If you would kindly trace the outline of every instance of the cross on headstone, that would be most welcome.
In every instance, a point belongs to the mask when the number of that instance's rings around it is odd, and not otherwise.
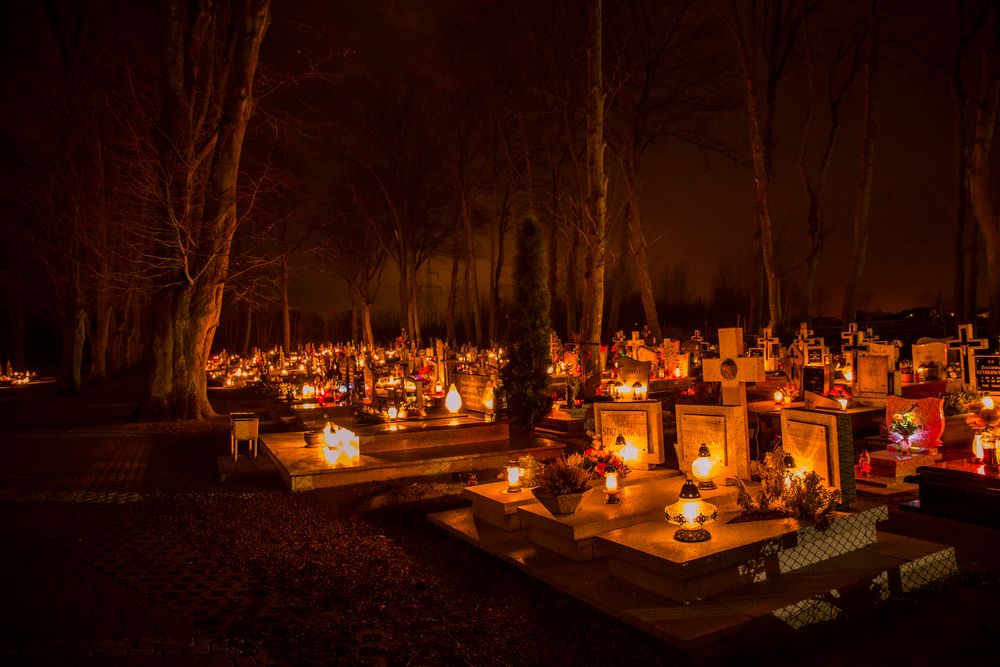
[[[958,327],[959,338],[956,340],[949,340],[947,343],[949,350],[957,350],[960,356],[963,375],[963,382],[966,386],[973,383],[973,367],[975,355],[975,350],[987,348],[987,339],[973,339],[974,333],[972,324],[963,324]]]
[[[638,350],[645,345],[645,341],[639,337],[639,332],[633,330],[632,334],[632,338],[625,343],[628,350],[628,356],[634,359],[638,359]]]
[[[757,338],[757,345],[764,349],[765,371],[772,371],[777,370],[777,364],[780,346],[780,338],[773,336],[773,331],[771,327],[764,328],[762,336]]]
[[[719,330],[719,346],[720,358],[703,360],[703,376],[706,381],[717,381],[722,383],[722,405],[746,405],[746,383],[763,381],[765,376],[763,359],[758,357],[744,357],[743,328],[727,328]]]
[[[865,336],[864,332],[859,331],[856,323],[850,323],[848,331],[842,332],[841,337],[843,342],[841,348],[842,355],[850,353],[852,374],[852,384],[856,386],[858,379],[858,370],[857,365],[859,353],[868,350],[869,346],[865,342]]]

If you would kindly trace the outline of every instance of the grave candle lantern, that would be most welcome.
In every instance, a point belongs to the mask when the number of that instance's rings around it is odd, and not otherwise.
[[[618,504],[621,502],[618,476],[617,472],[612,471],[605,474],[605,491],[606,495],[605,504]]]
[[[698,488],[708,490],[718,488],[713,480],[716,464],[715,460],[712,457],[708,446],[704,443],[700,445],[697,458],[692,461],[691,468],[693,476],[698,480]]]
[[[984,451],[983,442],[983,434],[976,434],[973,443],[973,455],[976,463],[982,463]]]
[[[521,469],[515,461],[508,464],[506,469],[508,486],[507,493],[516,493],[521,491]]]
[[[454,415],[458,413],[462,406],[462,401],[460,396],[454,383],[452,383],[447,394],[445,401],[446,407],[450,413]]]
[[[674,539],[683,542],[698,542],[705,541],[711,538],[711,534],[703,527],[715,522],[717,518],[717,508],[710,503],[703,501],[696,485],[692,480],[687,479],[680,492],[678,501],[664,508],[665,521],[681,527],[674,533]]]
[[[632,386],[633,400],[642,400],[646,399],[647,389],[646,385],[638,381],[635,381]]]
[[[783,401],[784,395],[780,390],[776,390],[773,395],[775,405],[780,407]]]
[[[633,400],[633,386],[623,382],[618,384],[618,394],[620,400],[625,401]]]
[[[846,412],[848,404],[848,399],[845,397],[841,397],[837,399],[838,402],[841,406],[842,411]]]

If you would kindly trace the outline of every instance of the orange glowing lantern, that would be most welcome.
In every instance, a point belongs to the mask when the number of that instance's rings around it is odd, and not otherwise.
[[[698,482],[698,488],[706,490],[718,488],[713,479],[715,475],[716,462],[712,457],[708,446],[704,443],[700,445],[697,458],[692,461],[691,466],[692,474]]]
[[[605,491],[606,495],[605,504],[617,504],[621,502],[618,474],[615,470],[610,472],[605,473]]]
[[[462,401],[460,396],[454,383],[452,383],[447,394],[445,401],[445,405],[449,412],[453,415],[458,413],[462,406]]]

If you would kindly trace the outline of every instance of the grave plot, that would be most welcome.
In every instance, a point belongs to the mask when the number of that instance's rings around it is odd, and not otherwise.
[[[957,572],[953,548],[877,531],[877,523],[888,517],[885,506],[856,503],[850,510],[836,512],[825,530],[791,517],[735,524],[732,520],[739,514],[732,486],[705,492],[702,498],[718,507],[718,521],[706,526],[712,537],[703,542],[683,543],[673,537],[678,527],[664,522],[662,507],[676,501],[684,480],[673,471],[632,472],[621,491],[621,503],[606,504],[600,488],[584,498],[576,514],[552,516],[525,490],[510,494],[505,483],[483,485],[467,490],[473,506],[430,515],[432,523],[536,578],[626,623],[683,649],[702,652],[724,637],[750,637],[757,632],[766,632],[770,641],[779,641],[801,627],[850,615],[890,597],[947,578]]]

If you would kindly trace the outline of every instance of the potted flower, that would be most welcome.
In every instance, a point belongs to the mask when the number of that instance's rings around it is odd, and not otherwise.
[[[899,365],[901,376],[901,382],[906,383],[912,383],[914,380],[914,374],[912,361],[906,360],[902,360]]]
[[[580,466],[570,464],[564,457],[560,458],[546,465],[536,479],[537,486],[531,490],[533,494],[552,515],[573,514],[584,497],[594,490],[589,484],[590,474]]]

